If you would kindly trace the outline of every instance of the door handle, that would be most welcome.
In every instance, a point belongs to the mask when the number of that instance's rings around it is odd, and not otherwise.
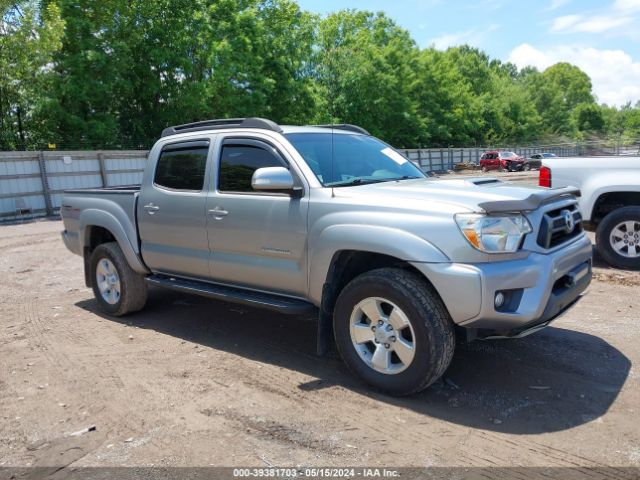
[[[143,207],[147,212],[147,213],[151,215],[156,214],[154,213],[160,209],[160,208],[152,203],[150,203],[148,204],[143,206]]]
[[[223,218],[225,216],[229,214],[229,212],[220,207],[215,207],[215,208],[208,211],[210,215],[212,215],[215,219],[219,220]]]

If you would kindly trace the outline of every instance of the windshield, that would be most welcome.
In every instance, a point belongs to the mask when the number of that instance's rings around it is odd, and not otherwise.
[[[512,152],[500,152],[500,157],[503,158],[509,158],[517,156]]]
[[[327,187],[353,185],[414,178],[427,178],[420,169],[395,150],[386,144],[370,136],[346,134],[336,134],[328,133],[290,133],[284,135],[297,150],[322,184]]]

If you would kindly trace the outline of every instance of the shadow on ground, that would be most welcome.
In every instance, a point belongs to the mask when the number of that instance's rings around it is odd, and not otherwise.
[[[378,401],[403,407],[423,415],[474,428],[517,434],[534,434],[564,430],[595,420],[606,412],[622,389],[630,369],[630,362],[622,353],[600,338],[585,333],[550,327],[525,339],[486,341],[459,346],[444,379],[420,394],[404,398],[395,398],[373,392],[349,374],[342,362],[334,355],[320,360],[315,355],[315,319],[281,315],[164,290],[153,289],[145,311],[123,318],[106,317],[99,313],[95,300],[80,301],[78,306],[112,321],[148,329],[254,360],[302,372],[318,379],[297,387],[309,391],[339,386]]]

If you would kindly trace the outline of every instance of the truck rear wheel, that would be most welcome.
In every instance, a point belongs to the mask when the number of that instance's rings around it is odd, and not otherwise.
[[[613,266],[623,269],[640,269],[640,207],[632,206],[617,209],[608,214],[600,223],[597,228],[596,235],[596,241],[599,252],[606,261]]]
[[[334,311],[334,330],[337,347],[344,361],[354,374],[380,390],[393,395],[409,395],[423,390],[440,378],[451,362],[455,345],[455,335],[452,321],[438,294],[428,282],[415,273],[395,268],[382,268],[365,273],[352,280],[340,293]]]
[[[143,309],[147,299],[147,286],[144,276],[134,271],[129,265],[122,251],[116,242],[110,242],[99,245],[91,255],[91,265],[92,285],[95,297],[102,311],[109,315],[116,316],[121,316]]]

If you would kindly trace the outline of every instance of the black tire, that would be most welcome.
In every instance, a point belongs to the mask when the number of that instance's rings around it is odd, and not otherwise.
[[[352,280],[340,293],[334,309],[334,332],[337,348],[344,362],[355,375],[374,387],[386,393],[399,396],[408,395],[418,392],[428,387],[444,374],[452,359],[455,347],[455,336],[453,323],[438,294],[428,282],[418,274],[397,268],[382,268],[365,273]],[[415,349],[414,358],[404,370],[394,374],[387,374],[376,371],[360,357],[351,339],[350,328],[351,315],[360,301],[371,297],[381,297],[393,303],[403,311],[408,319],[415,335],[413,342]]]
[[[611,244],[610,239],[611,233],[619,224],[629,221],[640,223],[640,207],[636,206],[629,206],[616,209],[604,217],[598,226],[596,232],[596,242],[598,251],[605,261],[611,265],[618,268],[628,270],[636,270],[640,269],[640,255],[633,258],[624,256],[616,251]],[[635,230],[633,241],[636,242],[640,239],[640,231]],[[636,243],[637,250],[640,250],[640,244]]]
[[[92,254],[90,263],[91,267],[91,278],[93,291],[100,308],[106,314],[117,317],[141,310],[145,306],[147,298],[147,284],[144,276],[136,272],[131,268],[117,242],[110,242],[99,245]],[[98,264],[102,259],[107,259],[114,265],[118,275],[120,284],[120,293],[118,301],[112,304],[106,301],[103,297],[98,286],[97,275]]]

